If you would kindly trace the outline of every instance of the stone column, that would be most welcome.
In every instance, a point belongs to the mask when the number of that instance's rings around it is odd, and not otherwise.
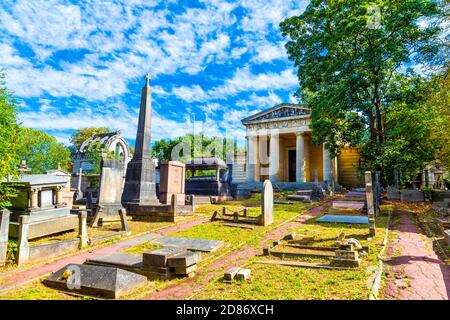
[[[269,153],[270,151],[269,162],[269,180],[273,182],[278,181],[279,161],[279,136],[278,134],[274,134],[270,136],[270,148]]]
[[[310,158],[310,156],[309,151],[310,153],[309,146],[309,141],[308,139],[304,139],[304,155],[303,166],[303,170],[304,176],[303,181],[306,182],[308,181],[308,176],[311,174],[308,174],[308,170],[307,172],[308,166],[307,165]]]
[[[80,211],[79,213],[78,211],[79,225],[79,232],[78,237],[80,241],[79,247],[82,248],[87,246],[89,242],[89,240],[87,232],[87,212],[85,211]]]
[[[300,133],[296,133],[296,181],[297,183],[306,181],[305,180],[304,163],[304,141],[303,132],[298,132]]]
[[[18,265],[21,265],[29,261],[29,246],[28,242],[29,226],[29,216],[27,215],[20,215],[18,221],[19,225],[18,236],[18,248],[16,256],[16,261]]]
[[[0,211],[0,266],[3,266],[6,262],[7,251],[8,241],[9,227],[10,213],[8,210],[4,209]]]
[[[56,194],[56,207],[60,207],[64,205],[63,202],[63,196],[62,194],[63,186],[58,186],[54,188],[54,190]]]
[[[331,160],[329,151],[325,148],[325,144],[323,144],[323,177],[324,181],[326,181],[330,182],[333,180],[332,173],[332,162]]]
[[[246,168],[247,182],[254,182],[255,180],[256,155],[256,141],[257,137],[253,135],[249,135],[251,136],[247,136],[247,142],[248,146],[247,151],[247,164]]]
[[[38,204],[38,193],[40,189],[36,188],[32,188],[30,191],[30,207],[33,211],[33,209],[37,209],[39,207]]]

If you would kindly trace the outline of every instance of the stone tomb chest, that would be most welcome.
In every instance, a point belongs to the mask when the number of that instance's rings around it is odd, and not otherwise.
[[[29,217],[28,239],[35,238],[78,228],[78,216],[70,214],[70,209],[67,204],[63,202],[63,190],[67,183],[67,178],[63,177],[43,174],[31,174],[29,175],[24,175],[15,180],[10,180],[2,183],[10,186],[17,190],[17,196],[11,199],[12,205],[8,208],[11,212],[9,234],[10,237],[18,238],[19,222],[19,216],[25,215]]]
[[[231,196],[229,183],[228,168],[225,162],[219,158],[209,157],[198,158],[194,158],[186,162],[186,170],[190,172],[190,178],[186,180],[186,194],[227,197]]]

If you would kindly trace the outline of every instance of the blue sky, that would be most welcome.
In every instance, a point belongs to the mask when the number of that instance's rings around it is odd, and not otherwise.
[[[90,126],[107,126],[113,129],[120,129],[129,142],[134,143],[140,95],[145,73],[149,72],[152,76],[153,102],[152,139],[176,137],[189,132],[203,132],[208,135],[224,135],[236,137],[240,142],[244,141],[245,131],[239,120],[249,115],[282,102],[297,102],[292,94],[298,89],[298,82],[293,64],[287,59],[278,23],[286,17],[300,14],[304,9],[308,1],[266,0],[227,1],[223,0],[185,1],[130,0],[126,1],[59,1],[53,0],[13,1],[3,0],[0,5],[0,65],[7,73],[7,86],[21,102],[20,119],[25,126],[44,130],[66,143],[74,129]]]

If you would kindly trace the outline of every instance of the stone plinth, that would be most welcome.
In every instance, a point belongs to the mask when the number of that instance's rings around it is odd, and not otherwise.
[[[174,194],[177,196],[177,205],[185,205],[185,166],[182,162],[176,161],[161,161],[160,166],[160,190],[159,188],[160,195],[159,199],[161,203],[166,204],[171,203],[171,199]]]
[[[402,190],[401,192],[400,199],[401,201],[414,202],[424,202],[424,192],[421,190]]]

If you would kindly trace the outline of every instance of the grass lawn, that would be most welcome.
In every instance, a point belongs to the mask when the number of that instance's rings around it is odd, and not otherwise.
[[[255,260],[266,259],[268,257],[256,257],[249,260],[248,266],[252,271],[252,277],[250,281],[243,283],[223,284],[221,277],[215,277],[200,293],[192,298],[197,299],[367,299],[368,292],[367,281],[371,274],[369,267],[376,264],[376,255],[382,243],[387,216],[385,215],[377,219],[377,236],[369,242],[365,238],[368,232],[367,227],[355,225],[337,224],[320,224],[313,221],[305,223],[301,227],[290,230],[300,236],[315,237],[316,245],[328,246],[332,244],[340,232],[346,232],[347,238],[352,237],[359,239],[363,245],[370,244],[369,256],[363,260],[362,267],[356,270],[348,270],[342,271],[318,269],[312,269],[256,264]],[[254,230],[229,227],[222,225],[219,221],[206,223],[173,233],[172,236],[192,237],[224,241],[225,245],[215,252],[203,255],[203,259],[199,266],[199,270],[233,251],[238,251],[241,246],[252,247],[260,250],[259,244],[271,230],[300,214],[306,214],[309,206],[302,203],[295,202],[291,205],[285,204],[275,204],[275,223],[268,227],[255,226]],[[45,287],[39,281],[14,290],[0,294],[0,299],[81,299]],[[179,278],[171,280],[154,280],[132,293],[122,299],[140,299],[156,291],[184,280]],[[250,207],[249,215],[255,216],[260,214],[260,194],[254,194],[251,199],[229,202],[224,205],[232,211],[244,207]],[[214,210],[221,210],[224,204],[198,205],[195,215],[211,216]],[[150,242],[129,248],[125,252],[138,254],[153,249],[154,245]],[[201,282],[207,274],[195,278],[195,282]],[[147,223],[147,228],[153,228],[153,223]],[[276,197],[280,198],[284,195],[276,193]],[[278,259],[270,256],[271,260]],[[222,275],[224,270],[219,270]]]
[[[314,237],[314,246],[332,246],[339,233],[344,232],[347,238],[356,238],[364,245],[369,245],[368,257],[363,260],[360,268],[353,270],[334,270],[305,268],[260,264],[254,262],[258,260],[282,260],[278,258],[261,256],[253,258],[246,267],[252,270],[252,275],[250,281],[230,284],[222,283],[224,278],[220,277],[209,283],[203,291],[192,298],[197,299],[336,299],[367,299],[371,283],[369,279],[374,273],[374,267],[377,263],[377,254],[381,248],[385,233],[385,228],[387,217],[386,213],[377,219],[377,225],[376,236],[371,240],[367,240],[368,231],[367,226],[343,224],[325,224],[317,223],[314,219],[297,228],[290,230],[299,236]],[[291,260],[322,262],[330,261],[324,259],[299,258]]]

